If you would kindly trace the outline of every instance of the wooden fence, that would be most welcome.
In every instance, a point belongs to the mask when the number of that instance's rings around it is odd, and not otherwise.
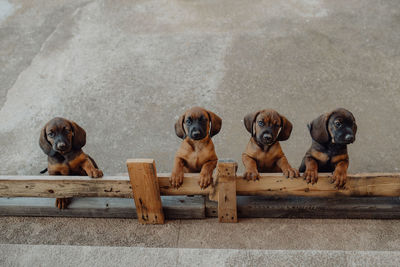
[[[198,184],[199,178],[199,173],[185,174],[183,184],[179,189],[172,188],[169,183],[170,173],[157,173],[154,159],[133,159],[127,161],[128,172],[129,176],[106,176],[100,179],[93,179],[88,177],[74,176],[0,176],[0,197],[48,197],[52,198],[71,197],[97,197],[134,198],[138,220],[143,224],[162,224],[165,220],[160,196],[199,195],[208,196],[210,200],[217,202],[217,214],[220,222],[237,222],[237,195],[251,196],[306,197],[333,198],[362,197],[400,197],[400,173],[369,173],[349,175],[345,189],[335,189],[328,174],[321,174],[317,184],[308,184],[301,178],[288,179],[279,174],[261,174],[259,181],[246,181],[237,172],[237,163],[230,161],[219,161],[214,177],[214,184],[205,189],[200,189]]]

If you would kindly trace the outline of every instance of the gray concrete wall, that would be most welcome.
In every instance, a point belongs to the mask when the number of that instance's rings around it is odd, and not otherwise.
[[[400,146],[398,141],[400,125],[396,120],[400,110],[400,6],[398,1],[322,1],[318,0],[296,1],[121,1],[117,3],[113,1],[11,1],[1,0],[0,5],[0,134],[0,174],[36,174],[46,166],[46,158],[37,145],[40,128],[53,116],[64,116],[75,121],[86,129],[88,138],[84,150],[94,157],[106,174],[126,172],[125,159],[135,157],[155,158],[159,171],[171,171],[174,154],[180,142],[173,130],[174,122],[184,110],[194,105],[204,106],[224,118],[222,130],[214,139],[219,157],[236,159],[242,171],[240,156],[249,138],[242,121],[245,114],[261,108],[274,108],[289,118],[295,126],[291,138],[282,144],[290,162],[297,167],[311,141],[305,124],[321,114],[337,107],[346,107],[354,113],[359,129],[356,143],[350,146],[350,172],[378,171],[394,172],[399,170]]]

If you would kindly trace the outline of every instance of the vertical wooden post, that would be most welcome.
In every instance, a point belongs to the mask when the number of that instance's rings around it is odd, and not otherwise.
[[[138,219],[142,224],[164,224],[165,221],[162,206],[159,187],[158,179],[156,171],[155,163],[153,159],[128,159],[127,162],[128,171],[132,188]]]
[[[219,161],[217,167],[217,179],[218,183],[217,187],[218,201],[218,214],[219,222],[230,223],[237,223],[237,211],[236,188],[236,177],[237,163],[231,160],[226,161]]]

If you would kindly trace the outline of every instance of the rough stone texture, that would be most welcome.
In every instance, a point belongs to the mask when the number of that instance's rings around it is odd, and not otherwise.
[[[245,114],[260,108],[271,107],[285,115],[295,124],[291,138],[282,144],[291,163],[297,167],[311,142],[305,125],[320,114],[340,106],[350,109],[356,116],[359,128],[356,144],[350,146],[350,171],[398,171],[400,144],[397,140],[400,127],[396,120],[400,109],[400,44],[400,6],[397,1],[323,1],[319,0],[287,1],[266,0],[262,1],[120,1],[56,1],[41,0],[9,2],[2,0],[0,6],[0,146],[0,174],[37,174],[46,164],[46,158],[37,145],[40,128],[53,116],[63,116],[76,121],[86,129],[89,138],[85,150],[94,157],[106,174],[125,172],[125,159],[132,157],[155,158],[159,171],[170,171],[174,154],[180,141],[174,134],[173,123],[183,111],[193,105],[201,105],[214,111],[224,119],[221,133],[214,138],[219,158],[232,158],[239,162],[239,172],[243,170],[240,157],[250,136],[243,127],[242,120]]]
[[[396,228],[400,225],[400,221],[368,220],[341,220],[319,219],[240,219],[238,224],[219,224],[209,219],[210,220],[196,220],[182,221],[180,229],[178,246],[190,248],[224,248],[247,249],[266,249],[299,250],[303,249],[320,250],[400,250],[400,234],[396,233]]]
[[[175,247],[177,243],[179,232],[179,220],[177,224],[170,220],[165,225],[141,225],[137,220],[131,219],[109,219],[109,220],[85,218],[42,218],[38,217],[34,218],[20,217],[2,217],[0,225],[0,243],[21,244],[80,245],[102,246],[106,245],[113,246],[135,246],[158,247]]]
[[[361,252],[357,251],[317,250],[299,250],[295,251],[269,250],[200,249],[149,248],[137,247],[111,247],[87,246],[75,247],[71,246],[29,245],[0,245],[0,264],[6,266],[122,266],[364,266],[398,266],[400,262],[400,253],[387,251],[381,252],[371,251]]]
[[[400,220],[327,220],[315,219],[240,219],[238,224],[220,224],[217,219],[191,220],[170,220],[164,225],[140,225],[137,220],[129,219],[56,218],[1,217],[0,226],[0,244],[30,244],[96,246],[133,246],[156,247],[205,248],[292,250],[326,250],[393,251],[400,250],[400,234],[398,230],[400,226]]]

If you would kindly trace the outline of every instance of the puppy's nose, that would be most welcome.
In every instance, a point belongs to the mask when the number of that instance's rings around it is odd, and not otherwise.
[[[192,136],[195,138],[199,137],[200,135],[200,131],[199,130],[195,130],[192,132]]]
[[[264,133],[263,135],[263,139],[264,139],[269,142],[270,141],[272,141],[272,135],[268,133]]]
[[[353,142],[354,140],[354,135],[352,134],[347,134],[345,137],[346,142]]]
[[[57,149],[61,150],[65,150],[66,146],[67,145],[63,142],[59,142],[58,144],[57,142]]]

